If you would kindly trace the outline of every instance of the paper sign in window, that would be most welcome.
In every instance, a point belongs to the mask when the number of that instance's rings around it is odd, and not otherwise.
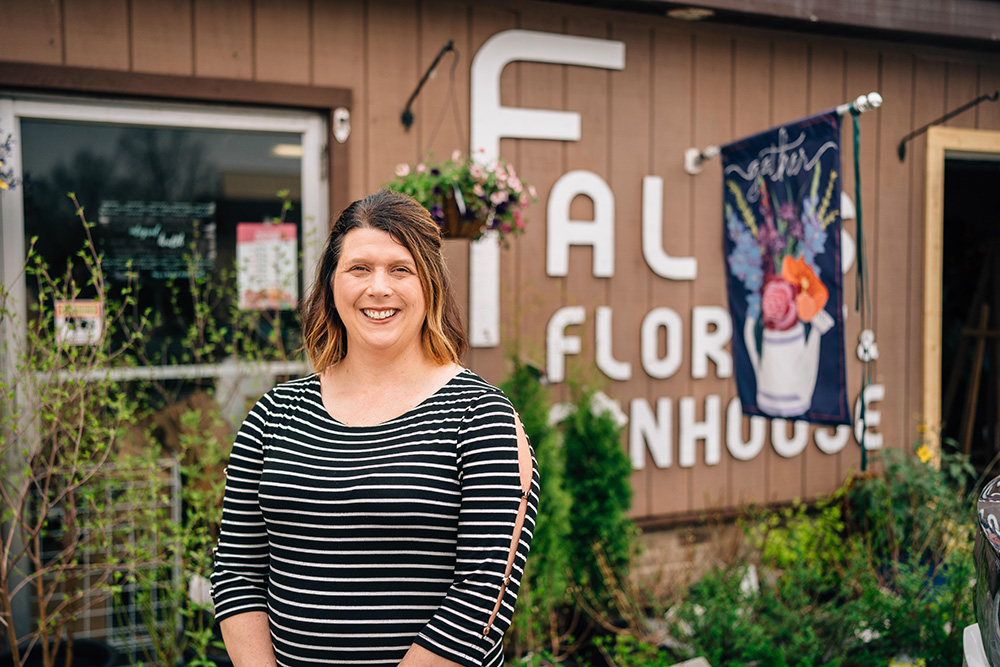
[[[56,300],[54,317],[57,343],[69,345],[93,345],[99,343],[103,332],[103,305],[100,300]]]
[[[244,310],[292,310],[297,306],[298,294],[297,230],[295,224],[239,223],[237,227],[236,257],[237,261],[237,284],[239,295],[239,309]]]

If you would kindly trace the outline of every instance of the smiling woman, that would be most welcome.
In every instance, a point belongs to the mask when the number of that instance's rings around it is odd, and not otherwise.
[[[503,635],[509,625],[533,530],[537,504],[537,468],[518,417],[504,394],[458,363],[466,344],[441,254],[440,232],[425,209],[405,195],[380,191],[347,207],[333,226],[304,315],[304,342],[316,374],[277,386],[255,405],[237,437],[229,463],[222,531],[213,578],[214,601],[228,649],[236,664],[295,665],[308,663],[425,666],[497,667],[503,663]]]

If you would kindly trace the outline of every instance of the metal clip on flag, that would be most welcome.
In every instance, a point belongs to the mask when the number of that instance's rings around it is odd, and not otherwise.
[[[841,116],[851,113],[855,115],[881,107],[883,100],[882,96],[877,92],[871,92],[866,95],[861,95],[852,102],[841,104],[836,107],[836,113]],[[720,153],[719,146],[711,145],[702,150],[692,148],[686,149],[684,157],[684,171],[691,175],[699,174],[702,170],[702,163],[706,160],[717,157]]]

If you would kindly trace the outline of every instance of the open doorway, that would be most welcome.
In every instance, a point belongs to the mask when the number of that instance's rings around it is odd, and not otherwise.
[[[1000,155],[945,155],[944,171],[941,354],[942,382],[942,437],[953,441],[959,449],[969,455],[977,469],[984,470],[1000,452],[1000,218],[990,196],[1000,188]]]
[[[926,439],[937,461],[940,454],[940,436],[957,440],[960,449],[967,449],[979,466],[987,466],[1000,449],[1000,336],[992,333],[1000,330],[1000,245],[999,225],[990,223],[989,196],[1000,182],[1000,132],[935,126],[927,131],[924,234],[922,401],[922,421]]]

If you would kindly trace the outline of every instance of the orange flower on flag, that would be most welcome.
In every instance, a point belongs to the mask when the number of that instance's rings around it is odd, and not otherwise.
[[[799,319],[804,322],[810,322],[825,305],[829,296],[827,288],[802,258],[793,259],[787,254],[782,261],[781,277],[799,289],[796,301]]]

